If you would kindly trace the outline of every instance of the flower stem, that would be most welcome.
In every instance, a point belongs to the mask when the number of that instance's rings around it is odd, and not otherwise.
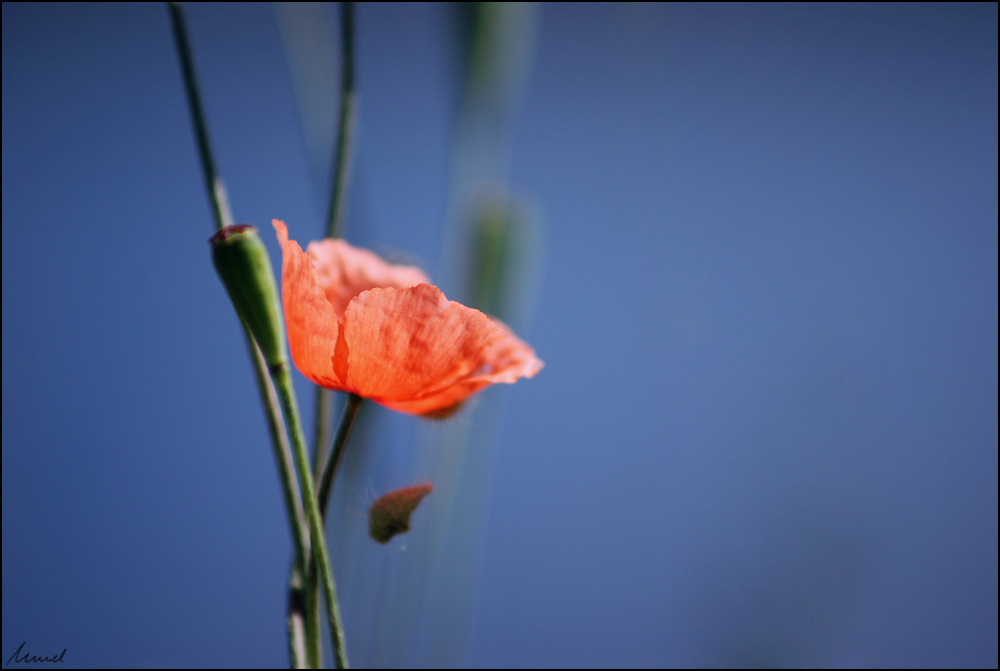
[[[264,402],[264,407],[275,458],[278,465],[286,509],[292,529],[295,554],[293,573],[290,579],[290,600],[288,612],[289,643],[292,665],[299,669],[307,664],[306,650],[319,649],[319,637],[318,626],[311,632],[306,630],[305,623],[291,602],[294,597],[295,574],[304,575],[307,569],[307,560],[310,555],[309,536],[290,449],[287,438],[278,399],[274,388],[266,374],[266,365],[248,329],[244,326],[247,343],[253,354],[255,377]],[[300,641],[305,641],[306,651],[302,647]],[[300,576],[298,592],[302,589]],[[318,651],[315,656],[319,662]]]
[[[350,436],[352,429],[363,401],[362,397],[352,393],[348,397],[336,437],[335,437],[330,458],[327,462],[321,477],[318,492],[318,502],[321,515],[325,518],[336,473],[343,455],[344,449]]]
[[[333,394],[319,385],[315,385],[314,408],[313,454],[312,469],[313,475],[317,478],[324,468],[331,431],[333,410]]]
[[[291,451],[287,438],[278,399],[273,386],[266,373],[266,365],[248,329],[244,324],[244,332],[247,344],[252,353],[254,373],[263,403],[275,459],[279,470],[286,510],[291,525],[295,552],[293,571],[291,576],[287,622],[289,638],[290,662],[294,668],[319,665],[319,625],[309,630],[293,600],[302,600],[302,576],[307,572],[307,561],[310,555],[309,534],[293,463]],[[314,664],[309,657],[316,659]]]
[[[296,465],[303,492],[303,499],[310,532],[312,556],[323,583],[336,663],[337,668],[348,668],[346,649],[335,585],[329,560],[322,521],[318,505],[307,453],[303,429],[299,415],[289,365],[287,361],[271,367],[271,374],[289,425]]]
[[[316,479],[320,516],[325,521],[333,483],[344,449],[348,440],[363,399],[359,396],[350,393],[334,442],[331,459],[323,465],[314,460],[313,474]],[[307,571],[306,589],[309,596],[307,602],[310,608],[307,614],[309,627],[318,630],[319,626],[318,591],[318,577],[315,570],[315,563],[310,560]],[[289,599],[292,600],[295,587],[290,576],[290,590]],[[314,453],[314,457],[319,454],[318,448]],[[324,388],[316,387],[325,392]]]
[[[315,650],[315,665],[319,665],[319,626],[307,632],[306,624],[296,603],[302,600],[302,576],[306,574],[309,551],[309,537],[291,453],[277,396],[267,373],[267,367],[249,329],[243,324],[245,342],[251,357],[257,387],[264,409],[275,458],[278,466],[288,518],[291,527],[296,555],[290,580],[288,623],[290,660],[293,667],[301,668],[307,665],[306,649]],[[223,182],[216,170],[203,111],[182,9],[180,3],[172,2],[168,4],[172,24],[203,173],[217,230],[232,224],[233,220]]]
[[[341,90],[336,151],[334,161],[333,185],[327,217],[327,237],[334,238],[340,236],[346,205],[346,192],[349,181],[349,163],[353,146],[357,97],[354,78],[354,2],[341,2],[340,28],[341,58]]]
[[[175,40],[181,62],[184,83],[195,133],[197,145],[207,189],[211,203],[217,230],[234,224],[224,185],[216,170],[195,73],[191,51],[183,16],[181,4],[177,2],[168,2]]]
[[[337,124],[337,135],[333,161],[333,181],[326,220],[326,238],[336,238],[341,236],[347,199],[346,194],[350,179],[350,160],[353,148],[357,103],[354,70],[354,2],[341,2],[340,23],[341,68],[340,79],[340,106]],[[313,472],[318,475],[323,468],[332,427],[332,393],[317,385],[315,395],[315,415]]]
[[[337,121],[337,140],[333,157],[333,186],[330,190],[330,200],[326,217],[326,237],[335,238],[341,236],[344,225],[344,213],[347,209],[347,187],[350,182],[350,162],[354,141],[354,131],[357,108],[357,93],[354,87],[354,2],[340,2],[340,111]],[[333,394],[316,384],[315,427],[313,431],[313,473],[320,490],[320,514],[325,520],[334,476],[357,413],[358,405],[352,406],[355,396],[349,398],[334,444],[340,446],[339,450],[335,447],[330,461],[326,459],[326,446],[330,444],[330,434],[333,423]],[[317,601],[316,571],[310,570],[307,574],[306,584],[313,604]],[[319,620],[317,611],[310,614],[310,622]]]
[[[287,609],[287,624],[289,640],[289,653],[293,668],[314,668],[319,666],[319,659],[318,648],[315,657],[317,661],[313,662],[311,642],[320,640],[318,636],[306,637],[307,628],[302,614],[306,609],[305,601],[307,596],[300,556],[297,552],[289,575],[289,587]],[[318,631],[319,627],[315,626],[311,631]]]

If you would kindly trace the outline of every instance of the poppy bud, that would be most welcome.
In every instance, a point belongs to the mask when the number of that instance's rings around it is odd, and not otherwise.
[[[433,487],[430,483],[426,483],[393,491],[381,497],[372,504],[369,511],[369,536],[378,543],[384,544],[397,534],[409,532],[410,528],[410,519],[413,512],[422,500],[432,491]]]
[[[271,368],[287,362],[282,312],[273,272],[267,251],[260,238],[257,228],[246,224],[239,224],[225,227],[210,238],[214,265],[225,286],[239,317],[251,331],[267,363]]]

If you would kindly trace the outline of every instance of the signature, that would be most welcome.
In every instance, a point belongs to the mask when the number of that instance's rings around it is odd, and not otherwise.
[[[46,656],[41,656],[30,654],[27,652],[21,653],[27,642],[23,642],[5,663],[9,665],[13,662],[35,663],[39,662],[62,663],[67,650],[65,648],[59,653]]]

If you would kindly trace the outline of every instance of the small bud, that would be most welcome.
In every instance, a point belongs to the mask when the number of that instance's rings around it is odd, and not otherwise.
[[[225,286],[238,315],[251,331],[268,365],[273,367],[287,362],[282,310],[268,253],[259,236],[258,229],[245,223],[224,228],[210,238],[214,265]]]
[[[433,485],[427,483],[393,491],[381,497],[372,504],[369,513],[369,534],[372,539],[381,544],[385,544],[395,535],[408,532],[410,528],[410,519],[413,512],[419,504],[433,489]]]

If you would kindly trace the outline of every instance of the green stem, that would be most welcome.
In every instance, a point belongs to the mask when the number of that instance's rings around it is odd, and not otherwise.
[[[215,164],[210,145],[207,126],[202,108],[200,95],[194,70],[192,55],[183,16],[183,11],[180,3],[170,1],[168,5],[172,22],[175,40],[181,62],[184,83],[196,137],[196,141],[203,170],[203,174],[211,203],[217,230],[233,224],[233,219],[228,202],[224,185],[215,168]]]
[[[336,474],[346,445],[363,401],[362,397],[353,393],[349,395],[333,445],[331,456],[323,471],[319,486],[318,499],[321,515],[325,518]]]
[[[357,96],[355,88],[354,65],[354,2],[342,2],[340,19],[341,55],[341,92],[336,151],[334,161],[334,183],[331,195],[327,217],[327,237],[332,238],[340,237],[346,203],[345,195],[349,182],[349,163],[353,146]]]
[[[295,554],[293,572],[291,576],[287,620],[289,639],[290,661],[293,667],[317,666],[320,662],[319,655],[319,626],[308,629],[297,602],[301,602],[303,596],[294,594],[302,590],[302,576],[307,573],[307,561],[310,555],[309,535],[293,464],[292,456],[277,396],[274,388],[267,376],[266,365],[250,332],[244,324],[244,333],[248,347],[253,354],[253,367],[258,388],[262,398],[274,455],[278,467],[286,510],[292,531]]]
[[[285,503],[292,524],[295,550],[304,557],[309,557],[309,538],[298,485],[296,479],[291,451],[286,435],[278,398],[266,375],[266,364],[249,331],[245,328],[245,335],[253,353],[255,377],[264,399],[264,409],[280,475]],[[299,562],[304,566],[304,560]]]
[[[359,395],[350,394],[334,442],[331,459],[323,465],[318,457],[320,450],[315,450],[313,472],[318,489],[318,499],[321,518],[325,521],[334,478],[359,409],[362,399]],[[308,603],[313,606],[308,613],[309,627],[319,629],[318,588],[318,579],[314,562],[310,561],[308,565],[306,588],[309,595]],[[319,390],[325,392],[326,390],[317,386]]]
[[[291,431],[293,452],[300,482],[303,490],[303,500],[310,531],[312,556],[322,580],[333,642],[335,660],[337,668],[348,668],[346,650],[336,589],[329,561],[322,521],[317,502],[316,494],[310,469],[303,429],[299,415],[289,365],[287,361],[271,367],[271,374]]]
[[[357,99],[354,74],[354,2],[342,2],[340,18],[341,71],[340,84],[340,106],[333,163],[333,184],[327,213],[326,238],[335,238],[341,236],[347,199],[346,195],[350,174],[349,164],[353,146]],[[314,404],[315,412],[313,475],[318,478],[320,473],[324,473],[324,481],[316,480],[321,492],[325,491],[326,498],[321,508],[321,516],[325,518],[331,483],[322,486],[328,472],[331,480],[340,457],[335,452],[333,459],[326,461],[326,450],[331,440],[333,395],[329,391],[317,385]],[[318,588],[314,566],[310,565],[307,575],[307,587],[313,604],[318,601]],[[318,621],[318,609],[310,613],[310,623]],[[339,442],[341,453],[347,436]],[[343,421],[337,437],[345,430]]]
[[[318,633],[321,627],[320,603],[321,599],[315,567],[315,563],[310,555],[307,565],[304,588],[304,601],[305,608],[304,615],[301,611],[299,615],[305,617],[306,632],[317,632],[308,642],[308,657],[311,668],[322,668],[322,640]]]
[[[293,668],[316,668],[320,662],[313,663],[309,654],[312,649],[308,649],[310,642],[305,635],[307,630],[302,614],[306,608],[307,592],[305,588],[303,572],[301,567],[300,556],[297,552],[289,574],[289,586],[287,610],[287,624],[289,640],[289,653]],[[310,638],[318,640],[317,635]],[[319,631],[317,626],[313,631]]]
[[[354,2],[341,2],[340,22],[341,67],[340,80],[340,106],[337,124],[337,135],[333,161],[333,182],[326,220],[326,238],[336,238],[341,236],[347,199],[346,194],[350,179],[350,160],[353,150],[357,103],[357,94],[355,88],[354,61]],[[323,468],[332,427],[332,393],[317,385],[315,396],[315,416],[313,473],[320,474]]]
[[[315,421],[314,425],[313,460],[312,472],[315,485],[319,485],[319,475],[323,469],[327,452],[325,448],[328,442],[332,423],[333,397],[332,393],[319,385],[315,385],[314,408]],[[307,589],[309,609],[307,613],[308,627],[317,630],[320,626],[319,593],[318,577],[315,568],[315,564],[310,560],[307,568],[305,589]],[[317,656],[321,656],[321,650],[317,650]]]
[[[314,448],[312,472],[317,479],[324,468],[331,431],[333,408],[333,396],[331,392],[319,385],[315,385],[314,408],[314,423],[313,443]],[[318,478],[315,483],[318,485]]]
[[[348,399],[334,443],[332,457],[321,470],[319,465],[314,466],[313,473],[319,487],[318,500],[321,518],[325,521],[333,482],[345,447],[348,440],[362,400],[360,396],[351,394]],[[308,614],[310,627],[319,630],[319,612],[318,605],[319,595],[318,578],[315,568],[315,562],[310,561],[308,565],[306,589],[310,597],[308,603],[313,607]],[[317,476],[322,472],[322,479]]]
[[[290,580],[287,622],[289,635],[290,660],[293,667],[302,668],[307,664],[306,649],[315,650],[315,665],[319,665],[319,625],[308,631],[301,611],[302,593],[302,580],[307,571],[307,561],[310,555],[309,538],[291,454],[277,397],[267,373],[267,367],[249,330],[244,326],[244,337],[251,358],[259,394],[263,404],[272,446],[280,475],[287,514],[291,528],[296,555]],[[203,174],[217,230],[231,225],[233,221],[223,182],[216,170],[193,64],[192,55],[181,5],[172,1],[168,6],[181,65],[183,78]]]

